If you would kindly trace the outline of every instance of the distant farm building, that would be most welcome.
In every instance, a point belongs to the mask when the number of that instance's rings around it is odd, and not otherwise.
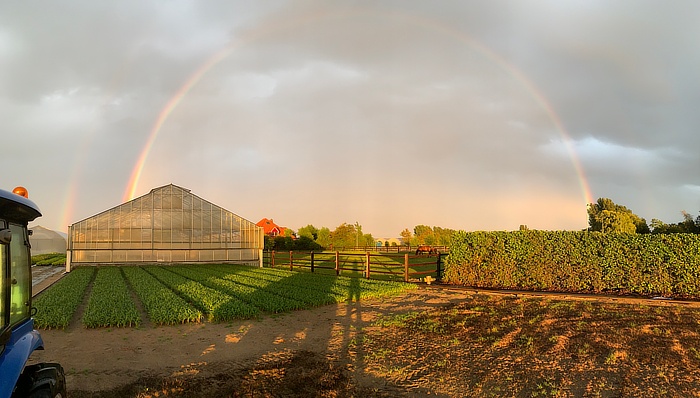
[[[189,190],[170,184],[152,190],[147,194],[69,226],[67,265],[118,263],[190,263],[205,262],[228,263],[259,263],[264,243],[263,229],[231,212],[193,194]]]
[[[380,247],[393,246],[401,246],[402,242],[399,238],[379,238],[375,240],[376,244],[376,246]]]
[[[263,230],[265,235],[274,237],[277,236],[284,236],[287,228],[279,226],[274,223],[273,219],[262,218],[256,225],[264,229]]]
[[[31,246],[31,251],[32,255],[36,255],[52,253],[66,253],[67,241],[63,236],[57,232],[41,226],[34,226],[29,228],[32,232],[29,238]]]

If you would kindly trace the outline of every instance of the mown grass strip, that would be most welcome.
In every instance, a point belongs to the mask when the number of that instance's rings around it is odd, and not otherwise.
[[[99,268],[93,286],[86,310],[85,310],[82,321],[87,328],[107,327],[111,326],[115,327],[138,326],[141,321],[139,313],[133,301],[128,287],[119,267],[111,266]]]
[[[34,317],[35,327],[41,329],[65,329],[68,325],[76,310],[82,301],[86,290],[93,277],[95,270],[93,267],[78,267],[63,277],[52,286],[43,292],[33,300],[33,306],[37,308],[37,313]]]
[[[209,320],[218,322],[227,321],[235,319],[245,319],[257,316],[260,313],[258,309],[236,298],[217,290],[207,287],[200,283],[161,267],[152,266],[143,268],[164,284],[172,289],[195,306],[206,314]]]
[[[200,322],[203,316],[202,312],[192,306],[146,271],[139,267],[123,267],[124,274],[143,304],[146,311],[151,321],[157,325],[161,325],[180,324],[190,322]]]

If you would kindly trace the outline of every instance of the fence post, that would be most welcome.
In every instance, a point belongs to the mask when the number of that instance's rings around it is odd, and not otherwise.
[[[312,250],[310,254],[311,256],[311,263],[310,267],[312,274],[314,271],[314,253]]]
[[[339,252],[337,250],[335,253],[335,266],[336,276],[339,276],[340,272],[340,271]]]
[[[436,273],[437,274],[436,278],[438,282],[441,281],[441,258],[442,254],[438,252],[437,256]]]
[[[289,254],[290,256],[290,271],[293,271],[293,251],[290,250]]]
[[[271,267],[274,268],[275,266],[275,252],[273,249],[271,252]]]
[[[407,282],[409,281],[409,255],[407,252],[404,256],[404,281]]]
[[[365,274],[367,279],[370,279],[370,253],[368,252],[366,252],[366,269]]]

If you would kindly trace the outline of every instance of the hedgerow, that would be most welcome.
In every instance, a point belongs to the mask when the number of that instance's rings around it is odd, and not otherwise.
[[[449,283],[478,287],[547,290],[574,292],[600,292],[613,291],[652,295],[700,297],[700,235],[688,234],[615,234],[594,232],[562,231],[539,231],[532,230],[508,232],[459,232],[455,234],[450,253],[445,262],[444,280]]]

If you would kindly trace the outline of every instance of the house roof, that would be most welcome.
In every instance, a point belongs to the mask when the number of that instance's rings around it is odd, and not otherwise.
[[[281,227],[274,223],[273,219],[262,218],[256,225],[262,227],[265,234],[268,235],[283,235],[287,227]]]

